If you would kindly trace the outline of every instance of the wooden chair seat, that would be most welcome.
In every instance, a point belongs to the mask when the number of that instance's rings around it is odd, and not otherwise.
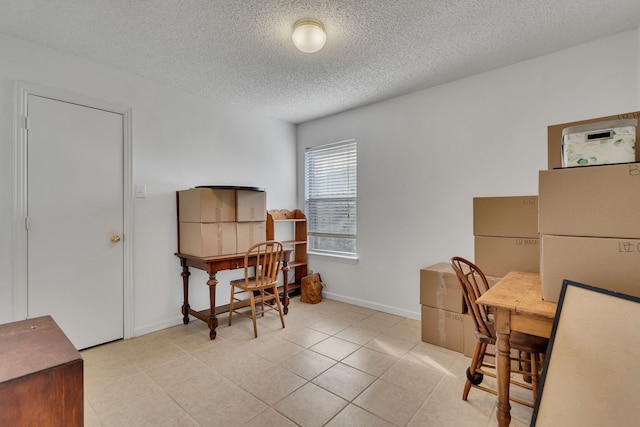
[[[549,340],[545,338],[518,332],[512,332],[510,336],[510,344],[511,348],[529,353],[545,353]],[[491,334],[489,335],[484,334],[479,331],[475,331],[476,339],[480,342],[487,344],[496,345],[496,339],[495,326],[493,322],[485,322]]]
[[[232,286],[243,289],[247,291],[251,290],[258,291],[262,288],[258,280],[254,277],[250,277],[246,279],[245,278],[232,280],[230,283]]]

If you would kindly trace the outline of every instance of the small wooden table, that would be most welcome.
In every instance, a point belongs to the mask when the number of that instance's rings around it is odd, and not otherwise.
[[[549,338],[558,304],[542,300],[539,273],[510,272],[478,299],[476,303],[495,308],[495,322],[497,338],[497,371],[498,393],[498,406],[497,417],[499,426],[508,426],[511,420],[509,399],[510,371],[510,331],[515,331],[537,336]]]
[[[50,316],[44,316],[0,325],[0,426],[82,426],[84,421],[83,360],[81,355]]]
[[[216,276],[218,271],[226,270],[243,269],[245,253],[210,257],[200,257],[178,253],[174,254],[180,258],[180,262],[182,267],[183,288],[184,300],[182,308],[183,320],[184,325],[189,323],[189,314],[207,323],[210,330],[210,339],[215,339],[217,334],[216,329],[218,325],[217,315],[229,311],[229,305],[216,306],[216,286],[218,282]],[[205,271],[209,275],[209,279],[206,283],[209,287],[210,305],[209,309],[198,311],[191,309],[188,300],[188,291],[189,285],[190,267]],[[283,257],[281,270],[283,271],[283,293],[281,299],[284,314],[288,313],[289,298],[288,293],[288,262],[292,249],[283,249]],[[256,256],[249,259],[250,265],[255,265]],[[234,304],[234,308],[243,305]]]

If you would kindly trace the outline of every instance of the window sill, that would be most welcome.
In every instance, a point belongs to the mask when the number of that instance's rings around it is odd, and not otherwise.
[[[308,258],[313,259],[332,261],[348,264],[354,265],[358,263],[358,259],[357,255],[355,256],[343,256],[334,254],[330,254],[314,252],[308,252]]]

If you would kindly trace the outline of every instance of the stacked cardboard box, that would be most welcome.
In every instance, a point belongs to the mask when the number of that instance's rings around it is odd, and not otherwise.
[[[474,208],[475,262],[485,274],[490,286],[498,282],[503,275],[512,270],[538,272],[539,258],[539,242],[537,230],[537,196],[473,198]],[[467,357],[472,357],[476,343],[474,322],[467,312],[459,281],[452,267],[447,263],[439,263],[422,269],[420,273],[420,297],[422,320],[422,340],[426,342],[464,353]]]
[[[470,358],[473,354],[476,342],[475,335],[475,327],[468,313],[458,278],[449,263],[441,262],[420,270],[420,298],[422,321],[421,325],[422,341],[463,353]],[[487,276],[490,286],[496,283],[501,278]]]
[[[543,299],[557,303],[563,280],[568,279],[640,297],[640,222],[637,215],[640,210],[640,163],[595,166],[559,169],[561,153],[557,136],[563,127],[573,126],[575,122],[549,127],[549,136],[555,139],[548,144],[554,151],[549,153],[549,170],[539,171],[539,229],[542,236],[540,273]],[[586,122],[603,121],[631,116],[639,117],[640,113],[629,113],[624,115],[593,119]]]
[[[462,352],[464,347],[463,314],[466,310],[466,306],[456,274],[449,264],[443,262],[424,268],[420,270],[420,298],[422,322],[421,321],[422,341],[450,349],[455,351]]]
[[[183,254],[203,257],[207,257],[239,253],[246,251],[252,244],[266,240],[266,195],[264,191],[251,191],[226,188],[194,188],[178,192],[179,252]]]
[[[237,232],[237,253],[246,252],[252,245],[266,240],[266,201],[265,192],[258,191],[236,190],[236,210]]]
[[[473,199],[473,211],[475,251],[475,264],[487,275],[501,277],[510,271],[538,272],[540,255],[539,248],[538,219],[538,196],[511,196],[509,197],[485,197]]]
[[[520,271],[537,272],[539,268],[540,250],[538,229],[538,196],[508,196],[506,197],[478,197],[473,199],[473,210],[475,254],[475,263],[487,276],[490,286],[496,283],[509,271]],[[466,314],[464,321],[465,337],[463,354],[468,357],[472,357],[476,346],[475,327],[471,314]],[[495,350],[492,345],[488,352],[492,354]]]

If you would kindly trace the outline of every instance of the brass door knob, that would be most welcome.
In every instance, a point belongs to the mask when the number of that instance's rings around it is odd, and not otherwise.
[[[113,234],[111,237],[111,241],[114,243],[116,243],[120,241],[121,239],[121,237],[117,234]]]

